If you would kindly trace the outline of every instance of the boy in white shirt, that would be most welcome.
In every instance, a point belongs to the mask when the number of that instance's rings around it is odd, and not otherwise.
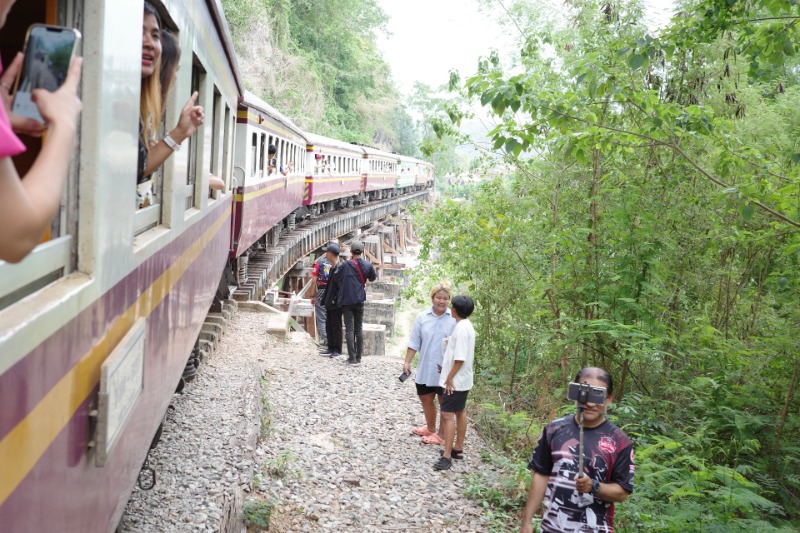
[[[463,447],[467,427],[466,402],[469,391],[473,385],[473,370],[475,339],[475,331],[468,317],[474,312],[474,304],[470,296],[460,295],[452,299],[452,315],[457,323],[447,343],[444,353],[440,377],[440,386],[445,390],[440,402],[440,407],[445,447],[439,460],[433,465],[435,470],[446,470],[452,467],[452,459],[463,460]]]

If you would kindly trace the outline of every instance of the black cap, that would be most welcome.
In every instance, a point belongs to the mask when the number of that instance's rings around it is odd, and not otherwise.
[[[359,254],[363,253],[364,249],[364,245],[363,242],[357,240],[353,240],[350,245],[350,249],[353,254]]]
[[[326,246],[322,247],[322,251],[325,252],[330,252],[337,257],[340,253],[340,249],[338,244],[334,242],[329,242]]]

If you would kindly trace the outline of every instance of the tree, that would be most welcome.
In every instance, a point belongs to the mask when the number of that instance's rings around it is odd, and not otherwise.
[[[637,3],[572,1],[562,23],[540,19],[526,2],[504,2],[521,33],[519,68],[507,75],[494,52],[479,63],[477,73],[454,86],[459,95],[438,108],[445,139],[471,111],[452,102],[480,102],[499,123],[489,136],[516,171],[506,179],[486,184],[467,202],[445,202],[427,211],[422,232],[426,246],[478,300],[479,388],[488,402],[530,415],[532,422],[548,420],[559,410],[565,381],[583,364],[603,365],[615,375],[618,420],[635,436],[643,478],[640,491],[620,509],[623,530],[701,530],[707,523],[763,531],[785,530],[783,518],[800,521],[798,464],[800,451],[785,442],[786,428],[799,429],[797,379],[800,309],[800,187],[797,108],[800,98],[794,49],[795,9],[789,2],[689,2],[664,32],[656,36],[641,24],[642,12]]]

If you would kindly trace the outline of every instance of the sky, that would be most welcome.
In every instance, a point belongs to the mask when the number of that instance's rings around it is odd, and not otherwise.
[[[474,0],[377,0],[390,18],[388,25],[389,35],[380,37],[378,44],[391,68],[395,80],[404,94],[410,94],[415,80],[436,88],[449,80],[449,70],[456,68],[463,78],[476,72],[478,59],[487,55],[492,48],[498,49],[502,57],[507,57],[515,47],[514,40],[516,36],[501,27],[494,18],[502,14],[502,10],[498,5],[496,16],[481,12]],[[655,27],[666,22],[673,9],[673,0],[644,0],[649,18]],[[558,8],[560,1],[554,1],[554,9]]]
[[[499,25],[485,14],[480,13],[474,0],[378,0],[381,6],[390,18],[388,25],[389,35],[379,39],[378,45],[392,69],[394,78],[404,93],[409,94],[416,79],[435,88],[449,80],[449,71],[454,68],[460,71],[462,76],[474,73],[477,69],[477,62],[480,56],[486,56],[493,47],[501,50],[513,46],[513,36],[504,35]]]

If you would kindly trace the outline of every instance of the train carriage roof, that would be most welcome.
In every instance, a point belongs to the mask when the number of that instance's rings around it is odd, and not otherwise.
[[[229,63],[235,79],[235,82],[240,95],[244,89],[242,79],[229,27],[221,4],[221,0],[206,0],[209,11],[213,19],[218,33],[225,49],[224,51]]]
[[[245,91],[244,96],[240,98],[240,107],[250,108],[265,114],[281,125],[289,130],[296,135],[307,141],[308,134],[296,125],[293,121],[249,91]]]
[[[309,147],[313,149],[324,148],[332,148],[342,151],[349,152],[358,157],[363,157],[366,148],[360,145],[354,144],[312,133],[304,133]]]
[[[364,145],[359,145],[363,148],[364,152],[368,157],[373,158],[391,160],[397,162],[401,156],[396,154],[387,152],[376,148]]]

